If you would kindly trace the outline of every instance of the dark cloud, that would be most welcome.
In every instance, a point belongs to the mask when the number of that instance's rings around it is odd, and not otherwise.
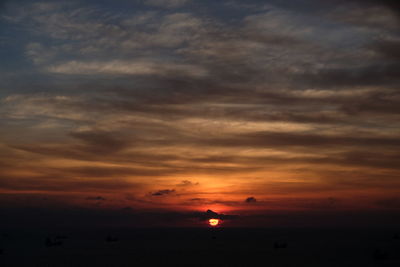
[[[378,53],[387,60],[389,61],[393,61],[398,62],[400,61],[400,50],[399,52],[400,41],[396,40],[380,40],[375,43],[371,45],[372,50],[376,51]]]
[[[400,81],[399,77],[400,73],[399,71],[400,63],[395,63],[391,64],[387,63],[388,64],[365,66],[358,68],[346,68],[346,67],[335,69],[323,69],[317,72],[311,73],[306,73],[298,75],[299,82],[308,84],[311,86],[315,86],[329,88],[363,86],[384,85],[391,86],[398,85]]]
[[[257,157],[255,156],[230,156],[226,155],[187,159],[195,163],[198,162],[212,164],[232,164],[241,165],[266,166],[269,168],[272,166],[283,166],[293,164],[314,164],[318,165],[325,164],[343,166],[358,166],[374,168],[378,168],[399,169],[398,156],[397,152],[381,151],[372,152],[368,151],[354,149],[354,150],[341,153],[323,153],[319,154],[317,153],[313,156],[292,157],[262,156]]]
[[[59,170],[60,173],[69,173],[76,177],[99,178],[103,178],[101,177],[108,178],[114,177],[145,176],[161,176],[179,172],[179,170],[175,170],[171,167],[172,168],[156,168],[152,169],[145,167],[130,168],[128,167],[79,167],[77,168],[68,168]]]
[[[187,180],[183,180],[182,182],[177,185],[178,186],[187,187],[199,185],[199,183],[197,182],[195,183],[191,181]]]
[[[70,133],[71,136],[77,139],[82,141],[86,145],[88,150],[94,153],[112,153],[120,150],[124,148],[127,144],[125,140],[122,140],[119,138],[112,135],[114,134],[101,131],[86,131],[84,132],[74,132]]]
[[[390,32],[395,34],[400,25],[399,8],[389,1],[367,0],[366,1],[358,0],[344,1],[340,0],[338,1],[333,1],[334,5],[332,8],[335,10],[332,17],[347,24],[351,27],[355,26],[368,29],[378,30],[384,32]],[[384,38],[383,36],[375,39]]]
[[[98,197],[87,197],[86,200],[91,200],[104,201],[107,199],[101,196],[96,196]]]
[[[253,133],[240,134],[228,137],[201,140],[202,144],[233,147],[241,146],[246,147],[281,147],[285,146],[294,147],[323,147],[334,146],[357,147],[362,147],[368,144],[368,146],[385,147],[383,146],[395,147],[400,145],[399,139],[394,137],[377,137],[367,136],[369,137],[351,135],[345,136],[335,136],[312,134],[286,133],[264,132],[251,132]]]
[[[400,14],[400,5],[399,1],[393,0],[352,0],[348,2],[356,2],[360,4],[368,5],[381,6],[388,8]]]
[[[220,213],[215,212],[211,210],[207,210],[207,211],[203,213],[199,213],[195,214],[195,217],[199,218],[201,220],[215,219],[226,220],[232,220],[237,219],[240,217],[237,215],[227,215]]]
[[[245,199],[245,202],[248,203],[256,203],[257,201],[258,200],[254,197],[249,197]]]
[[[132,182],[128,182],[127,180],[118,178],[117,177],[105,179],[106,178],[98,179],[93,178],[91,179],[87,179],[77,178],[63,172],[55,174],[38,174],[34,176],[28,176],[11,174],[8,172],[4,172],[0,181],[0,188],[5,190],[20,191],[29,190],[46,192],[50,191],[59,192],[64,192],[68,191],[73,192],[80,192],[85,191],[90,192],[95,191],[99,192],[104,191],[110,191],[131,188],[142,188],[143,184]]]
[[[207,199],[204,198],[193,198],[189,200],[192,201],[199,201],[201,202]]]
[[[192,1],[190,0],[144,0],[143,3],[147,5],[159,7],[168,8],[177,8],[182,6]]]
[[[173,190],[169,189],[163,189],[165,190],[160,190],[156,192],[151,193],[152,196],[162,196],[169,195],[175,193],[175,190],[171,189]]]
[[[225,206],[239,206],[241,203],[237,201],[232,201],[220,199],[214,199],[204,198],[198,197],[200,198],[193,198],[189,199],[186,203],[185,201],[184,204],[190,206],[194,204],[197,205],[197,204],[206,205],[221,204]]]

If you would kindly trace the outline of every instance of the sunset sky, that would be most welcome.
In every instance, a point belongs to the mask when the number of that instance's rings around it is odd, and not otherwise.
[[[370,214],[364,218],[376,218],[374,214],[400,214],[400,10],[398,1],[359,0],[225,1],[201,0],[135,0],[127,1],[84,0],[76,1],[1,1],[0,10],[0,207],[5,214],[29,213],[35,210],[86,214],[103,212],[131,218],[138,216],[144,221],[178,218],[182,225],[189,225],[206,210],[245,218],[232,220],[238,225],[284,224],[303,216],[314,218],[320,214]]]

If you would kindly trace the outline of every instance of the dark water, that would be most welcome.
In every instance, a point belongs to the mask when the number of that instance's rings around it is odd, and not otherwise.
[[[85,229],[31,230],[3,230],[0,234],[0,266],[187,266],[308,266],[400,266],[400,232],[395,229],[258,229],[230,229],[226,228],[212,229]]]

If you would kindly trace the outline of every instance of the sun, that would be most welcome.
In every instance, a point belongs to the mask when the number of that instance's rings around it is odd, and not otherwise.
[[[213,218],[208,220],[210,226],[215,227],[219,225],[220,221],[219,219],[215,219]]]

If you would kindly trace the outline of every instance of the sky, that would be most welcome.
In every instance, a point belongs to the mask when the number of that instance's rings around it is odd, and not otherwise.
[[[211,213],[236,226],[298,225],[347,223],[346,215],[359,216],[355,223],[400,223],[400,90],[400,6],[397,1],[351,0],[236,1],[186,0],[135,0],[105,1],[76,1],[1,1],[0,9],[0,213],[6,214],[12,224],[25,218],[40,223],[34,218],[37,213],[71,217],[82,223],[97,217],[95,222],[151,225],[194,226]]]

